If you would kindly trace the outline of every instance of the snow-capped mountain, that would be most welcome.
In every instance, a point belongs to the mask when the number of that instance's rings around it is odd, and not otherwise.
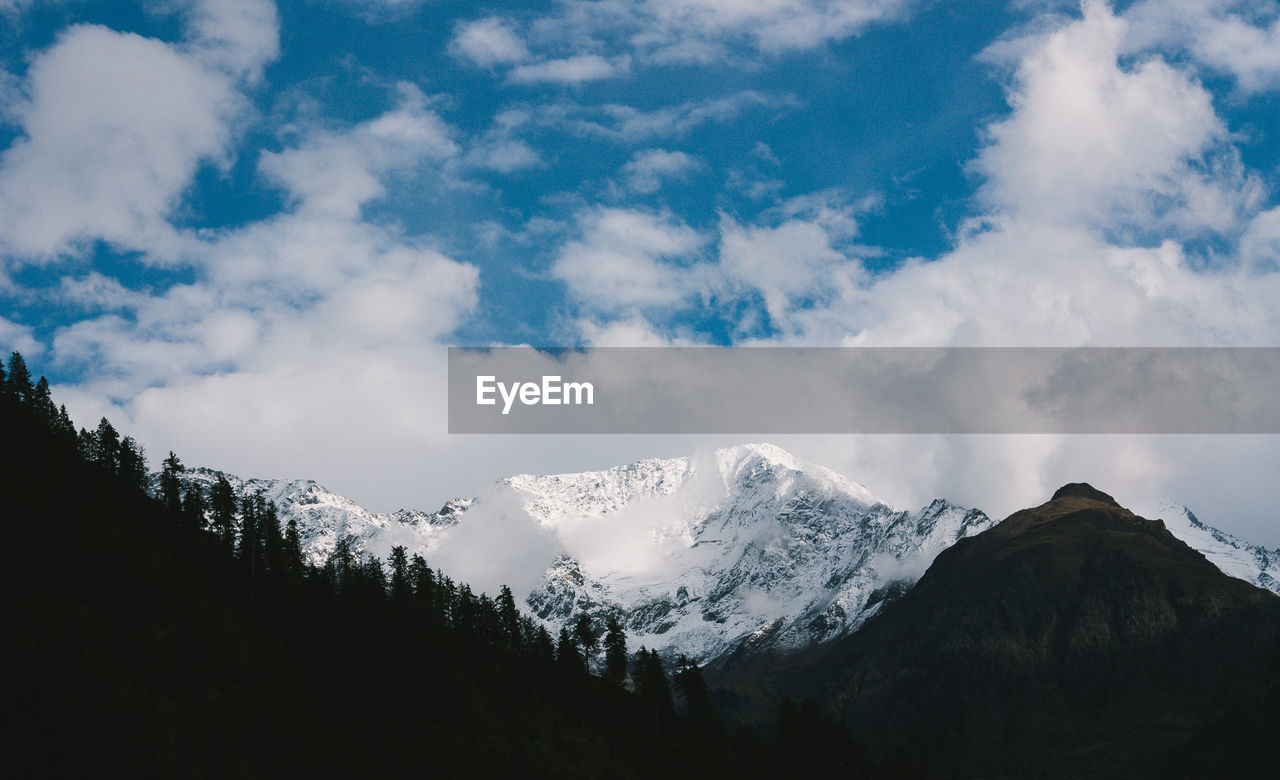
[[[1190,509],[1172,502],[1162,501],[1133,507],[1135,513],[1150,519],[1160,519],[1174,535],[1201,553],[1224,573],[1280,594],[1280,549],[1270,549],[1248,543],[1234,536],[1207,525],[1200,521]]]
[[[523,497],[529,515],[562,542],[562,552],[527,599],[528,608],[548,623],[559,626],[584,611],[601,621],[609,614],[620,615],[633,643],[704,659],[717,657],[744,642],[793,648],[847,633],[876,611],[886,597],[914,582],[940,550],[993,524],[985,514],[938,501],[914,513],[897,511],[876,500],[865,488],[825,468],[804,463],[771,445],[749,445],[718,450],[707,457],[647,460],[599,472],[538,477],[522,475],[504,482]]]
[[[186,470],[181,477],[184,485],[199,484],[207,496],[220,475],[226,477],[237,497],[242,498],[261,491],[264,498],[277,506],[283,524],[291,518],[297,522],[305,558],[312,565],[322,565],[332,553],[339,539],[349,538],[356,552],[375,555],[384,560],[394,546],[401,545],[412,551],[425,552],[431,548],[442,530],[454,524],[471,502],[465,499],[451,500],[435,513],[403,509],[393,513],[372,513],[347,498],[332,492],[312,480],[247,479],[205,468]]]
[[[260,491],[279,508],[282,520],[297,520],[308,561],[322,564],[340,538],[349,538],[357,552],[385,558],[396,544],[421,554],[451,577],[483,589],[511,583],[529,611],[555,632],[585,611],[599,627],[613,614],[626,626],[631,644],[710,661],[740,647],[791,649],[851,633],[887,601],[906,591],[944,548],[995,524],[985,513],[937,500],[917,511],[900,511],[876,499],[866,488],[826,468],[803,462],[775,446],[759,444],[720,449],[700,456],[644,460],[600,471],[545,476],[519,475],[503,479],[475,500],[453,499],[437,512],[373,513],[311,481],[243,480],[226,474],[238,496]],[[1252,546],[1205,525],[1184,507],[1168,504],[1134,508],[1140,515],[1163,519],[1170,530],[1229,574],[1280,593],[1280,551]],[[196,468],[183,477],[209,490],[220,473]]]

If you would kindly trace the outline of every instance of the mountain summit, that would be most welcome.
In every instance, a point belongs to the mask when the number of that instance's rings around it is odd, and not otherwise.
[[[877,747],[888,748],[908,735],[918,745],[923,734],[932,758],[952,769],[981,776],[1145,776],[1156,772],[1200,731],[1262,695],[1274,697],[1280,683],[1280,597],[1225,574],[1159,522],[1139,517],[1088,485],[1068,485],[1042,506],[1014,513],[999,524],[942,552],[914,588],[850,636],[788,661],[782,676],[795,689],[825,698]]]

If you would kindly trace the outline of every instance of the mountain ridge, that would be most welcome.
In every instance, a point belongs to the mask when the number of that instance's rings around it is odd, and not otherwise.
[[[861,485],[823,467],[806,463],[774,445],[752,444],[679,458],[648,458],[608,469],[559,475],[512,475],[476,499],[453,499],[434,513],[406,509],[376,514],[310,480],[246,480],[227,475],[239,495],[260,489],[279,506],[283,519],[297,519],[308,561],[321,564],[341,538],[350,539],[354,550],[386,559],[395,544],[435,561],[456,548],[459,525],[503,511],[506,527],[555,542],[521,598],[528,609],[554,631],[586,612],[599,632],[610,616],[621,619],[633,643],[710,662],[743,648],[754,651],[793,650],[846,635],[911,586],[940,551],[995,524],[986,514],[937,499],[913,513],[892,509]],[[1280,592],[1280,552],[1251,545],[1201,523],[1189,510],[1165,503],[1163,513],[1178,538],[1189,537],[1222,571]],[[220,472],[192,468],[183,479],[208,489]],[[1079,485],[1064,485],[1060,497],[1082,498]],[[1115,506],[1114,498],[1087,486],[1099,498]],[[446,572],[465,581],[466,572]]]

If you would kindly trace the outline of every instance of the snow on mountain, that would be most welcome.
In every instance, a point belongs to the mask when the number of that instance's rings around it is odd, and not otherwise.
[[[402,545],[410,550],[427,554],[434,546],[442,530],[456,523],[461,514],[470,504],[470,500],[454,499],[436,513],[402,509],[394,513],[380,514],[370,512],[344,497],[327,490],[313,480],[246,479],[205,468],[185,470],[181,478],[184,485],[199,484],[207,496],[220,475],[226,477],[239,499],[261,491],[265,499],[276,504],[282,524],[292,518],[297,522],[305,558],[312,565],[322,565],[333,551],[339,539],[350,538],[356,552],[379,556],[384,561],[394,546]]]
[[[601,624],[609,614],[620,616],[634,644],[706,659],[717,657],[743,643],[793,648],[847,633],[875,612],[887,597],[915,581],[940,550],[993,524],[985,514],[938,501],[914,513],[897,511],[876,500],[865,488],[827,469],[802,462],[770,444],[720,449],[702,458],[651,459],[608,470],[569,475],[513,477],[503,482],[523,496],[529,517],[557,535],[562,551],[526,600],[531,611],[555,627],[585,611]]]
[[[895,596],[905,592],[944,548],[995,525],[984,513],[938,500],[912,513],[888,507],[862,486],[826,468],[806,463],[772,445],[754,443],[690,457],[644,460],[600,471],[554,475],[519,475],[503,479],[475,500],[452,500],[437,512],[373,513],[311,481],[245,480],[226,474],[239,497],[260,491],[278,506],[282,521],[297,520],[308,561],[323,564],[340,538],[350,538],[356,551],[386,559],[392,547],[401,544],[456,580],[490,592],[505,582],[525,598],[525,608],[555,632],[585,611],[600,630],[609,616],[617,616],[627,629],[630,644],[711,661],[738,648],[794,648],[848,634]],[[1186,508],[1167,503],[1133,509],[1144,517],[1163,518],[1168,528],[1227,573],[1280,593],[1280,551],[1253,546],[1202,523]],[[184,480],[210,489],[220,473],[198,468],[185,473]]]
[[[1132,508],[1136,514],[1151,519],[1160,519],[1174,535],[1201,553],[1224,573],[1280,594],[1280,549],[1270,549],[1248,543],[1234,536],[1204,524],[1186,507],[1170,501],[1154,501]]]

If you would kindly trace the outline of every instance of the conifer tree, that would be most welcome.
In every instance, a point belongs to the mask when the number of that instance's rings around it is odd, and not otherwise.
[[[604,678],[621,686],[626,676],[627,668],[627,658],[626,635],[617,617],[611,615],[608,620],[604,642],[605,661],[604,672]]]
[[[677,670],[674,676],[674,686],[683,699],[693,721],[704,728],[710,728],[715,722],[714,710],[707,685],[697,662],[682,654],[677,661]]]
[[[434,628],[442,625],[443,621],[437,613],[436,585],[434,572],[430,568],[423,556],[415,553],[412,557],[409,569],[409,574],[413,590],[414,602],[419,613],[425,616],[429,627]]]
[[[284,547],[284,539],[277,508],[273,501],[263,501],[260,505],[260,517],[259,526],[262,539],[264,570],[275,574],[283,569]]]
[[[579,614],[574,624],[572,633],[577,644],[583,651],[585,663],[590,672],[591,661],[599,645],[599,641],[589,616],[584,612]]]
[[[24,359],[22,355],[16,351],[11,353],[8,366],[8,376],[7,385],[9,393],[19,404],[27,405],[33,392],[33,388],[29,372]]]
[[[160,486],[162,503],[171,511],[180,512],[182,508],[181,483],[179,476],[185,469],[179,458],[171,450],[162,463]]]
[[[185,491],[182,502],[182,510],[185,522],[189,528],[202,529],[205,522],[206,503],[203,491],[197,483],[191,483]]]
[[[118,474],[120,452],[120,441],[118,433],[106,417],[102,417],[93,436],[94,456],[94,461],[108,473],[113,474]]]
[[[55,428],[59,437],[63,443],[69,446],[74,446],[76,442],[76,430],[64,404],[59,407],[58,419],[56,423]]]
[[[212,487],[209,500],[212,523],[215,530],[223,540],[228,550],[233,546],[235,533],[235,520],[236,500],[232,486],[225,476],[220,474]]]
[[[305,568],[299,529],[296,520],[291,516],[287,523],[284,538],[284,570],[290,575],[295,577],[301,575]]]
[[[389,593],[392,603],[401,607],[407,606],[411,602],[413,594],[409,574],[409,562],[405,546],[393,546],[389,559],[390,572]]]
[[[507,646],[513,648],[520,646],[522,642],[521,617],[518,611],[512,591],[507,585],[502,585],[497,601],[498,618],[502,633],[506,641]]]
[[[57,417],[57,410],[52,401],[48,380],[42,375],[33,389],[31,401],[29,405],[36,420],[44,430],[53,430]]]
[[[567,674],[574,675],[582,673],[585,669],[583,658],[575,641],[567,628],[561,627],[556,648],[556,657],[557,663]]]
[[[117,472],[122,482],[135,492],[146,493],[147,489],[147,475],[144,448],[130,436],[126,436],[120,443],[118,459],[118,468]]]

